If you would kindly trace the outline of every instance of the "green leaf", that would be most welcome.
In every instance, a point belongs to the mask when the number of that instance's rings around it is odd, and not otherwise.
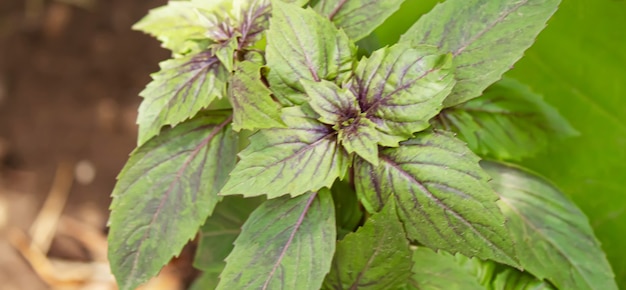
[[[500,206],[508,221],[507,226],[512,234],[522,267],[538,277],[547,279],[561,289],[617,289],[611,269],[586,217],[581,211],[558,190],[544,180],[534,175],[516,168],[492,162],[483,162],[482,166],[493,176],[492,186],[500,196]]]
[[[335,225],[335,216],[332,198],[328,190],[323,190],[318,193],[309,193],[293,198],[285,197],[267,201],[254,211],[243,227],[240,235],[236,240],[234,249],[227,259],[227,265],[221,275],[221,280],[218,289],[319,289],[331,266],[332,258],[335,251],[336,232]]]
[[[420,247],[413,252],[413,260],[412,275],[409,282],[408,289],[430,290],[484,290],[485,288],[479,282],[478,277],[472,273],[474,266],[471,262],[465,265],[461,265],[456,257],[447,253],[442,252],[436,253],[431,249],[424,247]]]
[[[565,0],[546,29],[539,37],[534,46],[526,52],[526,57],[521,60],[511,72],[510,76],[529,84],[535,91],[541,94],[563,114],[582,135],[574,141],[551,140],[550,150],[534,159],[526,161],[525,165],[547,177],[558,185],[586,214],[612,265],[621,289],[626,289],[626,252],[624,248],[626,225],[626,195],[623,190],[626,177],[626,85],[624,78],[626,71],[626,30],[620,28],[626,26],[626,1],[607,1]]]
[[[479,290],[483,289],[498,290],[556,290],[547,282],[539,280],[526,272],[522,272],[516,269],[490,261],[484,261],[474,258],[469,258],[459,254],[453,255],[443,252],[436,253],[430,249],[424,247],[420,247],[414,252],[413,257],[414,261],[413,274],[406,289],[431,290]]]
[[[459,138],[466,142],[472,151],[482,156],[490,156],[499,159],[511,159],[516,160],[533,155],[546,146],[549,138],[574,136],[578,134],[563,117],[559,115],[558,111],[543,101],[542,97],[535,94],[526,86],[512,79],[504,79],[489,87],[481,97],[460,105],[443,110],[438,119],[439,127],[459,133]]]
[[[320,116],[319,120],[326,124],[335,125],[357,117],[360,113],[360,108],[355,95],[346,88],[341,88],[332,82],[323,80],[319,82],[304,80],[300,81],[308,97],[311,108]]]
[[[230,117],[200,116],[175,128],[166,130],[162,134],[135,150],[121,173],[112,195],[109,241],[109,258],[112,270],[122,290],[133,289],[155,275],[173,256],[178,255],[185,244],[196,235],[198,229],[210,214],[219,200],[218,194],[236,160],[237,140],[229,127]]]
[[[405,236],[402,224],[399,220],[393,203],[389,203],[380,213],[375,214],[368,219],[364,226],[354,233],[347,234],[344,239],[338,243],[331,270],[324,282],[325,289],[393,289],[405,283],[411,272],[411,253],[408,242]]]
[[[152,75],[153,80],[140,94],[144,99],[139,108],[138,119],[139,128],[138,145],[143,144],[151,138],[159,134],[162,127],[166,125],[174,126],[196,115],[201,109],[206,107],[216,98],[220,98],[225,95],[226,85],[224,79],[224,70],[219,61],[213,54],[207,51],[200,53],[166,61],[161,63],[161,71]]]
[[[309,0],[280,0],[283,2],[288,3],[292,3],[298,6],[303,6],[309,2]]]
[[[539,280],[526,272],[521,272],[515,269],[509,268],[504,270],[497,273],[493,279],[495,279],[491,282],[490,289],[497,290],[558,290],[545,281]],[[578,289],[576,288],[562,288],[565,289]]]
[[[368,35],[381,24],[398,9],[404,0],[321,0],[315,4],[314,9],[334,22],[336,26],[344,30],[349,37],[355,41],[359,40]]]
[[[331,82],[323,80],[320,82],[309,81],[303,80],[302,83],[309,99],[309,102],[314,111],[320,115],[319,121],[336,126],[332,127],[338,132],[338,139],[349,154],[355,152],[360,156],[374,164],[378,164],[378,147],[377,143],[384,137],[376,128],[376,124],[366,119],[360,108],[355,95],[347,89],[340,88],[335,84]]]
[[[413,133],[421,131],[429,127],[428,120],[441,111],[443,99],[448,95],[454,84],[454,78],[450,68],[450,57],[445,55],[432,54],[430,48],[411,48],[401,44],[391,47],[387,47],[374,52],[370,58],[361,60],[356,69],[356,73],[353,84],[361,108],[368,118],[378,125],[379,130],[389,136],[390,140],[383,140],[380,144],[384,146],[397,146],[398,142],[411,138]]]
[[[227,72],[233,72],[235,64],[235,51],[237,50],[239,43],[236,37],[222,43],[214,44],[210,46],[215,56],[221,63],[225,68]]]
[[[219,281],[219,272],[215,271],[216,272],[204,272],[199,276],[201,277],[196,278],[190,287],[189,290],[201,290],[214,289],[216,288]]]
[[[283,120],[286,124],[290,124],[290,128],[278,128],[261,130],[250,138],[251,144],[239,155],[241,160],[231,174],[230,178],[220,195],[228,195],[241,194],[245,196],[253,196],[266,195],[271,199],[287,194],[295,197],[309,191],[316,191],[323,187],[330,187],[337,178],[345,176],[350,162],[348,155],[339,145],[336,132],[327,126],[317,121],[314,112],[303,107],[292,107],[283,109]]]
[[[273,1],[273,14],[267,34],[267,46],[266,50],[267,64],[271,69],[268,79],[272,88],[281,102],[289,104],[302,104],[307,100],[302,93],[304,89],[299,80],[309,80],[314,81],[327,80],[341,83],[351,72],[356,49],[347,36],[341,31],[337,30],[331,22],[309,8],[303,9],[296,5]]]
[[[470,257],[476,256],[483,259],[489,259],[508,264],[517,265],[513,243],[504,225],[504,217],[498,208],[496,202],[498,198],[487,183],[489,177],[478,165],[479,158],[472,153],[464,144],[446,132],[423,132],[413,139],[402,143],[400,147],[381,150],[379,158],[380,164],[376,167],[358,158],[355,162],[355,187],[364,206],[369,212],[379,211],[390,197],[394,199],[398,208],[398,214],[405,227],[408,238],[434,249],[442,249],[452,253],[458,252]]]
[[[353,121],[349,121],[339,130],[338,138],[341,143],[348,153],[354,152],[367,161],[375,165],[379,164],[378,155],[378,147],[377,143],[382,143],[381,140],[385,140],[385,136],[378,130],[376,124],[364,117],[360,116]]]
[[[401,41],[408,42],[414,45],[436,45],[441,52],[451,52],[454,56],[455,76],[457,83],[451,95],[445,100],[444,105],[448,107],[456,105],[481,95],[482,91],[490,85],[501,78],[502,74],[511,68],[514,63],[522,57],[524,51],[531,46],[539,32],[544,28],[546,22],[556,10],[561,0],[511,0],[495,1],[473,0],[448,0],[436,6],[431,12],[421,17],[402,37]]]
[[[199,40],[206,39],[205,33],[206,29],[203,25],[195,8],[190,2],[182,1],[170,1],[167,5],[153,9],[141,20],[133,26],[133,30],[138,30],[149,34],[155,37],[162,42],[162,46],[170,50],[175,54],[181,54],[198,48],[194,40]]]
[[[261,72],[262,66],[249,61],[245,61],[236,63],[235,71],[230,79],[229,94],[229,98],[233,107],[233,129],[236,131],[243,129],[253,130],[263,128],[286,127],[281,119],[280,112],[281,107],[278,103],[274,102],[271,96],[271,91],[267,88],[263,82]]]
[[[360,225],[364,215],[355,191],[347,180],[342,181],[337,181],[331,188],[332,195],[336,211],[336,218],[338,234],[338,239],[341,240],[347,234],[356,230],[359,225]]]
[[[239,234],[241,227],[247,219],[251,212],[259,206],[263,200],[258,198],[250,199],[246,199],[239,197],[229,196],[219,203],[212,214],[206,221],[200,230],[199,240],[193,264],[195,268],[205,271],[210,271],[216,268],[222,268],[224,260],[233,249],[233,243]]]

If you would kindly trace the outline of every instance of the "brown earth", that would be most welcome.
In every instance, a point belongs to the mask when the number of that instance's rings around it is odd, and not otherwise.
[[[55,173],[70,175],[71,188],[65,189],[69,195],[62,215],[84,222],[104,234],[106,230],[109,198],[116,176],[136,142],[136,109],[140,101],[138,94],[149,81],[149,74],[157,70],[159,61],[167,58],[168,54],[156,41],[138,32],[131,31],[130,27],[151,8],[164,4],[166,0],[76,0],[72,1],[16,0],[1,0],[0,5],[0,289],[49,289],[35,273],[33,269],[6,239],[11,229],[27,230],[40,212],[53,184]],[[55,238],[48,256],[82,261],[93,258],[84,245]],[[58,169],[61,164],[69,164],[69,170]]]

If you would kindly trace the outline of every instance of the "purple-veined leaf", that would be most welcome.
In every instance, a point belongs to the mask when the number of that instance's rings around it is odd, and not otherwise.
[[[162,127],[166,125],[174,126],[196,115],[201,109],[206,107],[215,99],[226,95],[225,72],[219,60],[209,51],[165,61],[160,64],[161,71],[152,75],[153,80],[140,94],[144,99],[140,106],[137,121],[139,128],[138,145],[142,145],[151,138],[159,134]]]
[[[367,210],[371,212],[379,211],[390,198],[395,200],[398,214],[404,225],[408,238],[434,249],[442,249],[452,253],[458,252],[470,257],[477,257],[517,266],[517,259],[511,238],[504,224],[505,220],[496,203],[498,198],[487,183],[489,177],[478,165],[479,158],[468,149],[465,144],[444,132],[427,132],[418,133],[416,138],[403,142],[400,147],[382,150],[379,155],[379,165],[375,166],[361,159],[355,160],[355,186],[360,199]]]
[[[192,0],[191,2],[196,8],[195,12],[199,15],[199,19],[205,28],[204,32],[206,37],[214,42],[219,43],[227,42],[234,39],[238,41],[238,49],[249,46],[258,40],[262,32],[267,28],[270,11],[270,0],[213,0],[209,1],[203,0]]]
[[[267,63],[271,69],[268,76],[268,80],[277,98],[284,104],[301,104],[305,102],[304,90],[300,80],[308,80],[313,81],[328,80],[340,83],[351,74],[356,49],[344,32],[340,31],[328,20],[309,8],[305,9],[293,4],[284,3],[280,1],[273,1],[272,15],[267,33],[267,47],[266,51]]]
[[[278,290],[305,289],[316,290],[320,288],[325,276],[329,271],[335,248],[336,238],[335,215],[332,197],[329,190],[325,189],[315,193],[308,193],[294,198],[284,197],[267,201],[254,211],[244,225],[233,250],[226,260],[226,267],[220,277],[220,282],[217,289],[274,289]]]
[[[319,82],[309,81],[303,80],[302,83],[309,99],[309,102],[314,111],[320,115],[319,120],[324,123],[331,125],[338,133],[338,139],[349,154],[355,152],[355,153],[372,163],[377,164],[378,160],[378,143],[381,139],[382,133],[377,130],[375,124],[366,118],[361,112],[355,95],[347,89],[341,89],[335,84],[331,82],[323,80]]]
[[[266,87],[261,78],[261,74],[262,66],[249,61],[238,62],[230,79],[229,90],[229,98],[233,107],[233,129],[236,131],[243,129],[253,130],[263,128],[286,127],[281,118],[281,106],[272,99],[270,90]]]
[[[481,95],[483,90],[501,78],[502,74],[511,68],[515,62],[521,58],[525,50],[532,45],[536,37],[556,10],[561,0],[506,0],[496,1],[474,0],[448,0],[439,4],[428,13],[420,18],[401,38],[401,42],[407,42],[413,45],[434,45],[443,53],[451,52],[454,56],[453,61],[457,83],[451,95],[445,100],[444,105],[448,107],[459,104]]]
[[[325,187],[330,187],[337,178],[345,176],[350,162],[348,155],[338,142],[336,132],[328,126],[319,122],[316,115],[309,107],[292,107],[283,109],[282,117],[285,124],[290,124],[289,128],[275,128],[261,130],[251,137],[251,144],[239,154],[241,160],[232,172],[220,195],[236,195],[253,196],[266,195],[269,199],[288,194],[296,196]]]
[[[384,146],[397,146],[399,141],[407,140],[416,132],[426,129],[429,125],[428,121],[442,109],[442,102],[451,90],[454,83],[454,77],[450,69],[451,61],[448,55],[431,54],[432,48],[410,48],[402,43],[391,47],[387,47],[374,52],[371,57],[361,60],[357,67],[355,77],[351,88],[357,97],[361,109],[371,121],[377,125],[379,130],[388,136],[379,143]]]
[[[314,9],[334,22],[336,26],[344,30],[349,37],[355,41],[359,40],[370,34],[374,29],[380,25],[400,7],[404,0],[320,0],[315,4]]]
[[[354,121],[350,121],[341,128],[338,133],[338,138],[345,150],[349,153],[355,152],[358,155],[367,161],[375,165],[378,165],[378,144],[387,137],[377,129],[376,124],[363,116],[359,116]]]
[[[220,199],[217,194],[226,180],[229,172],[234,166],[236,160],[237,140],[228,125],[232,118],[221,116],[199,116],[172,129],[164,130],[163,134],[150,140],[134,151],[126,165],[118,177],[118,181],[112,195],[109,241],[109,257],[112,269],[122,290],[134,289],[158,273],[161,268],[174,256],[180,253],[183,247],[196,233]]]
[[[346,88],[342,88],[330,81],[322,80],[318,82],[305,80],[301,80],[302,85],[309,99],[309,103],[311,107],[316,113],[320,115],[319,120],[326,124],[333,125],[340,124],[349,120],[357,117],[361,112],[355,95]]]
[[[547,279],[560,289],[588,289],[607,290],[618,289],[610,266],[595,236],[587,218],[582,211],[550,183],[535,175],[519,168],[494,162],[481,162],[482,167],[492,176],[491,186],[500,197],[499,205],[507,220],[507,224],[515,243],[515,247],[519,255],[521,266],[534,275],[542,279]]]
[[[324,284],[324,289],[395,289],[399,286],[403,285],[410,276],[412,263],[409,243],[405,236],[403,226],[398,219],[394,203],[390,201],[381,212],[371,216],[362,227],[355,232],[347,234],[344,239],[338,242],[330,273],[326,277]]]

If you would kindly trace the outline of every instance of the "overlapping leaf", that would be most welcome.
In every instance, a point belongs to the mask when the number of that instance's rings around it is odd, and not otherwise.
[[[316,113],[320,115],[319,120],[325,124],[335,125],[357,117],[361,112],[355,95],[346,88],[342,88],[331,82],[323,80],[319,82],[303,80],[301,82],[306,93],[309,98],[309,103],[311,107]]]
[[[437,114],[442,108],[442,102],[454,85],[454,78],[450,67],[451,63],[448,55],[433,54],[431,48],[422,47],[413,49],[403,44],[399,44],[389,48],[383,48],[373,53],[369,59],[364,59],[358,64],[352,88],[357,96],[360,107],[367,117],[377,125],[380,131],[389,136],[390,140],[383,140],[380,145],[387,146],[397,146],[397,142],[409,139],[413,133],[426,129],[429,125],[428,120]]]
[[[283,109],[283,120],[285,124],[290,124],[289,128],[276,128],[262,130],[251,137],[251,143],[240,155],[241,160],[233,171],[229,180],[222,191],[221,195],[231,195],[238,194],[249,196],[267,195],[268,199],[288,194],[295,196],[303,194],[308,191],[315,191],[323,187],[330,187],[337,177],[344,177],[350,161],[348,155],[339,145],[336,132],[327,126],[317,121],[317,117],[311,110],[304,107],[291,107]]]
[[[258,198],[246,199],[239,197],[226,197],[218,204],[213,213],[206,221],[200,230],[199,240],[193,264],[195,268],[208,272],[212,272],[223,267],[225,259],[232,250],[233,243],[239,234],[242,226],[252,211],[258,207],[264,200]]]
[[[226,95],[225,73],[219,61],[210,51],[175,59],[168,60],[160,64],[161,71],[152,75],[153,80],[140,94],[144,99],[140,106],[137,121],[139,128],[138,145],[142,144],[159,133],[162,127],[166,125],[175,125],[196,115],[201,109],[206,107],[215,99]]]
[[[348,76],[351,71],[356,49],[344,32],[340,31],[328,20],[309,8],[305,9],[293,4],[283,3],[279,1],[272,1],[273,13],[267,33],[267,46],[266,50],[267,64],[271,69],[268,79],[276,95],[285,104],[301,104],[307,100],[302,93],[304,90],[300,80],[309,80],[313,81],[330,80],[339,83]]]
[[[359,40],[368,35],[377,27],[381,24],[398,9],[404,0],[320,0],[315,4],[314,9],[334,22],[336,26],[343,29],[349,37],[355,41]]]
[[[234,249],[227,259],[227,264],[221,276],[221,281],[216,289],[307,289],[318,290],[330,268],[335,248],[336,233],[334,208],[332,198],[328,190],[323,190],[318,193],[309,193],[294,198],[284,197],[267,201],[254,211],[243,227],[240,235],[236,240]]]
[[[543,101],[541,97],[531,92],[529,88],[512,79],[505,79],[489,87],[481,97],[451,108],[445,109],[437,120],[437,125],[445,129],[459,133],[458,137],[467,142],[469,147],[476,153],[483,156],[490,156],[499,159],[519,159],[531,156],[547,145],[549,137],[564,137],[578,134],[556,110]]]
[[[405,290],[480,290],[484,289],[499,290],[556,290],[549,283],[538,279],[529,274],[504,265],[498,264],[492,261],[484,261],[474,258],[468,258],[459,254],[453,255],[443,252],[435,252],[428,248],[420,247],[413,254],[414,265],[413,274]]]
[[[514,63],[522,57],[523,53],[534,41],[539,32],[544,28],[546,22],[556,10],[560,0],[513,0],[495,1],[473,0],[448,0],[436,6],[431,12],[421,17],[402,37],[401,41],[408,42],[414,45],[433,45],[438,47],[441,52],[451,52],[454,56],[455,76],[457,83],[452,93],[443,104],[447,107],[456,105],[481,95],[482,91],[501,77],[503,73],[510,69]]]
[[[506,264],[517,265],[513,243],[504,225],[504,217],[496,205],[497,196],[487,184],[488,177],[478,165],[478,158],[462,143],[449,134],[442,132],[422,132],[415,138],[402,143],[400,147],[382,150],[379,155],[380,165],[374,166],[358,158],[355,163],[355,186],[363,204],[370,212],[379,211],[389,198],[393,198],[397,205],[398,214],[404,225],[408,237],[434,249],[443,249],[452,253],[458,252],[471,257],[476,256],[483,259],[492,259]]]
[[[393,202],[389,204],[380,212],[370,217],[362,228],[353,233],[346,235],[344,239],[338,243],[331,270],[324,282],[325,289],[393,289],[404,284],[410,275],[412,263],[409,244],[405,236],[402,224],[398,219]]]
[[[372,163],[377,164],[378,160],[378,144],[382,137],[382,133],[378,131],[375,124],[369,120],[362,114],[355,95],[347,89],[339,88],[336,84],[323,80],[319,82],[309,81],[302,81],[306,93],[309,98],[309,102],[314,111],[320,115],[319,120],[324,123],[335,126],[333,127],[338,133],[338,139],[349,154],[355,152],[360,156]]]
[[[479,278],[472,273],[474,267],[470,262],[466,265],[461,265],[455,256],[442,252],[437,253],[430,249],[425,247],[420,247],[413,252],[413,261],[412,274],[405,290],[486,290],[479,282]]]
[[[113,193],[112,213],[110,219],[109,248],[109,257],[112,269],[117,279],[121,289],[133,289],[153,276],[174,256],[178,254],[186,243],[193,237],[219,200],[217,193],[225,182],[228,173],[234,165],[236,159],[237,141],[228,126],[230,118],[222,117],[200,116],[173,129],[166,130],[162,135],[151,140],[135,151],[122,171]]]
[[[171,1],[165,6],[159,7],[151,10],[147,16],[133,26],[133,29],[142,31],[152,35],[162,42],[163,47],[169,49],[176,54],[180,54],[196,48],[194,40],[206,39],[205,33],[206,29],[199,18],[199,14],[195,11],[195,7],[191,2],[183,1]]]
[[[230,79],[229,92],[229,98],[233,107],[233,129],[237,131],[244,129],[252,130],[262,128],[267,128],[284,127],[280,114],[280,105],[273,101],[270,90],[265,85],[262,80],[261,70],[261,66],[250,61],[238,62]]]
[[[482,165],[493,177],[492,185],[501,198],[500,207],[508,220],[507,224],[513,237],[522,267],[538,277],[547,279],[561,289],[617,289],[611,269],[586,217],[576,206],[551,185],[544,180],[522,170],[501,164],[483,161]]]
[[[556,288],[547,282],[542,280],[539,280],[531,275],[527,272],[521,272],[515,269],[508,268],[504,270],[497,273],[493,279],[490,285],[490,289],[497,290],[558,290]]]

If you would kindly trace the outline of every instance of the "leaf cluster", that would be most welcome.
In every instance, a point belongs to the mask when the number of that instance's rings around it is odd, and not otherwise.
[[[415,23],[397,44],[361,55],[355,43],[365,38],[400,7],[402,0],[325,0],[311,1],[264,0],[174,1],[153,10],[134,27],[155,36],[173,53],[141,94],[138,145],[118,178],[111,207],[109,259],[121,289],[133,289],[157,274],[189,241],[198,237],[198,249],[194,265],[203,272],[193,289],[528,289],[616,289],[610,268],[583,213],[548,182],[524,170],[505,163],[479,160],[520,160],[541,150],[549,136],[573,136],[577,132],[550,106],[523,84],[511,79],[498,79],[519,59],[556,9],[559,0],[445,1]]]

